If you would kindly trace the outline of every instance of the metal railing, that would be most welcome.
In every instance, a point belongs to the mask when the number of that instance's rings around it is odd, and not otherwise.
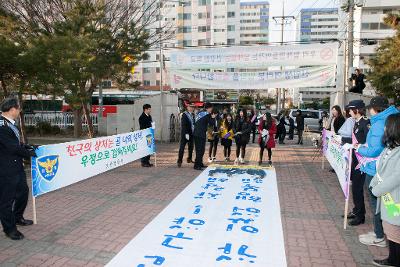
[[[62,129],[74,126],[74,114],[67,112],[39,112],[41,113],[28,114],[24,114],[24,121],[26,126],[35,126],[41,122],[47,122],[53,126],[57,126]],[[91,113],[90,116],[93,126],[97,126],[98,122],[98,118],[96,113]],[[87,126],[87,121],[85,116],[82,116],[82,124],[84,127]]]

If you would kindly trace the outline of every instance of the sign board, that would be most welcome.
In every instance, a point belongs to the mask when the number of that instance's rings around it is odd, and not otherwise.
[[[264,89],[280,87],[281,88],[291,88],[312,87],[319,86],[323,87],[335,85],[335,65],[329,66],[311,67],[283,70],[253,72],[207,72],[192,70],[171,70],[171,86],[174,88],[191,88],[214,89]]]
[[[310,66],[333,65],[337,65],[338,43],[327,43],[323,44],[317,43],[313,44],[298,44],[278,46],[259,45],[255,46],[238,46],[217,48],[185,49],[175,50],[171,52],[171,69],[178,69],[237,68],[264,68],[274,66]]]
[[[32,193],[34,197],[62,188],[133,161],[148,155],[155,153],[154,133],[154,129],[149,128],[147,129],[123,134],[58,144],[41,146],[36,151],[37,157],[32,159]]]
[[[218,102],[237,102],[239,98],[238,91],[236,90],[207,90],[205,93],[205,101]]]
[[[183,266],[198,267],[213,267],[252,266],[256,267],[277,266],[282,267],[287,266],[286,260],[275,169],[264,169],[247,166],[243,167],[221,166],[207,168],[182,192],[149,224],[114,257],[106,266],[111,267],[143,267],[150,266],[173,267]]]

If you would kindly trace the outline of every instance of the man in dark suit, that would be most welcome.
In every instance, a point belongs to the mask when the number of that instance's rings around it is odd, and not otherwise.
[[[188,155],[187,162],[192,164],[193,144],[194,120],[195,120],[193,112],[194,110],[194,105],[190,103],[187,107],[187,111],[186,111],[182,114],[181,121],[181,134],[180,145],[177,164],[179,168],[180,166],[181,168],[185,147],[187,143],[188,145]]]
[[[153,123],[151,115],[151,106],[150,104],[146,104],[144,105],[143,106],[143,112],[139,118],[139,123],[141,131],[143,129],[151,128]],[[150,163],[150,155],[147,156],[142,158],[141,157],[141,161],[142,167],[153,167],[153,164]]]
[[[305,126],[304,119],[304,117],[301,110],[297,110],[296,121],[296,126],[298,133],[298,143],[296,144],[300,144],[303,145],[303,134]]]
[[[193,133],[194,138],[196,157],[194,167],[194,169],[198,170],[202,170],[205,166],[203,163],[203,157],[205,152],[206,140],[206,134],[208,126],[211,120],[212,104],[208,103],[206,103],[204,107],[204,110],[199,112],[196,116],[195,120],[194,135]]]
[[[36,155],[33,148],[22,143],[21,137],[18,129],[15,125],[15,120],[19,117],[20,111],[20,107],[17,99],[13,98],[8,98],[3,101],[1,105],[0,128],[0,219],[6,236],[13,240],[20,240],[24,238],[24,235],[18,231],[16,225],[25,226],[34,224],[31,220],[26,220],[23,216],[28,200],[29,190],[23,164],[23,158],[29,158]]]

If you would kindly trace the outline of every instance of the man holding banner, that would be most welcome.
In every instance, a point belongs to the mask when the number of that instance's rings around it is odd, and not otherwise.
[[[22,143],[21,137],[18,129],[15,125],[15,120],[19,117],[20,111],[20,107],[17,99],[13,98],[8,98],[3,101],[1,105],[0,128],[0,218],[3,229],[7,237],[13,240],[20,240],[24,238],[24,235],[18,231],[16,225],[26,226],[34,223],[30,220],[25,220],[23,216],[28,200],[29,189],[27,183],[26,176],[23,164],[23,158],[29,158],[36,155],[33,148]]]
[[[151,112],[151,106],[150,104],[146,104],[144,105],[143,106],[143,112],[139,118],[140,131],[141,130],[145,130],[143,129],[151,128],[153,124],[152,118],[150,114]],[[143,157],[141,160],[142,167],[153,167],[153,164],[150,163],[150,155]]]

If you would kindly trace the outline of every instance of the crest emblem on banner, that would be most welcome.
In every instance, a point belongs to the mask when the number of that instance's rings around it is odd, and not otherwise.
[[[59,156],[57,155],[48,155],[50,156],[45,156],[37,159],[37,163],[38,169],[40,174],[45,180],[50,181],[54,178],[57,173],[59,165]]]
[[[153,141],[153,136],[150,134],[146,136],[147,145],[150,149],[152,147]]]

